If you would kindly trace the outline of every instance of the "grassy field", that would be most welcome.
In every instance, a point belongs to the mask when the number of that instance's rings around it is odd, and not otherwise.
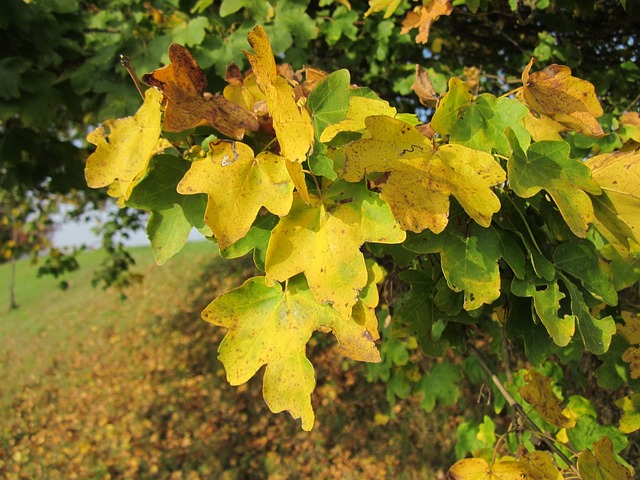
[[[11,479],[106,479],[110,478],[229,479],[291,479],[444,478],[444,468],[454,462],[451,435],[443,434],[452,418],[425,414],[409,400],[395,406],[393,419],[375,414],[389,414],[383,385],[365,382],[366,367],[342,359],[325,340],[312,340],[308,354],[316,366],[318,385],[312,399],[317,416],[315,429],[307,434],[286,414],[272,415],[262,400],[260,377],[238,388],[228,386],[215,352],[224,332],[200,319],[199,313],[210,300],[254,274],[249,263],[218,259],[212,243],[189,243],[182,253],[162,267],[155,266],[149,248],[133,249],[137,271],[145,275],[142,283],[127,290],[128,301],[121,301],[117,291],[105,291],[91,287],[92,270],[101,260],[101,252],[87,252],[80,255],[81,270],[68,276],[69,290],[61,292],[53,278],[36,279],[37,268],[22,260],[17,267],[17,310],[8,313],[9,265],[0,267],[0,477]]]

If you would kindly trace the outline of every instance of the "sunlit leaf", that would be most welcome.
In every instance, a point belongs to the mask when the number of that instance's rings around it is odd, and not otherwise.
[[[178,186],[178,192],[184,195],[206,193],[208,198],[205,220],[213,232],[222,249],[227,247],[247,234],[259,210],[263,206],[276,215],[286,215],[291,207],[294,186],[286,166],[287,160],[270,152],[262,152],[256,158],[252,149],[244,143],[218,140],[212,143],[206,157],[195,160]]]
[[[299,273],[304,273],[315,298],[320,302],[327,302],[346,317],[350,316],[360,292],[366,285],[368,276],[365,261],[360,249],[364,242],[401,243],[405,238],[405,233],[394,219],[388,206],[375,193],[367,191],[363,185],[337,182],[319,198],[314,198],[310,206],[296,197],[289,214],[281,219],[273,231],[267,252],[266,269],[268,278],[283,281]]]
[[[399,120],[384,116],[374,116],[366,119],[365,123],[371,137],[353,142],[343,149],[346,158],[344,178],[349,181],[359,181],[368,173],[381,172],[390,173],[383,187],[381,197],[388,202],[395,216],[405,230],[420,232],[427,228],[438,234],[447,226],[449,214],[449,196],[454,196],[472,218],[481,225],[488,227],[493,214],[500,209],[500,202],[490,187],[505,181],[505,172],[491,155],[459,145],[444,145],[434,151],[430,141],[416,129]]]
[[[278,284],[267,286],[263,277],[256,277],[248,280],[241,286],[217,298],[201,312],[203,319],[213,324],[230,329],[219,347],[219,358],[224,365],[229,383],[239,385],[248,381],[263,365],[267,366],[264,373],[263,390],[265,400],[272,412],[289,411],[294,418],[301,418],[303,430],[312,430],[314,417],[310,396],[316,386],[313,368],[305,353],[306,345],[314,331],[320,329],[330,329],[336,337],[340,345],[339,351],[357,360],[375,362],[380,359],[370,334],[361,326],[349,319],[344,319],[328,305],[320,305],[315,300],[302,276],[289,281],[285,290]]]
[[[618,216],[630,227],[636,242],[640,242],[640,151],[632,152],[618,152],[610,154],[599,155],[588,160],[586,164],[591,170],[593,176],[613,205]]]
[[[415,39],[416,43],[423,44],[428,42],[431,25],[439,17],[443,15],[447,16],[451,14],[453,7],[450,0],[432,0],[431,2],[414,8],[414,10],[408,13],[402,24],[401,34],[405,34],[411,31],[412,29],[417,28],[419,32]]]
[[[312,148],[314,140],[314,130],[310,115],[305,106],[299,106],[296,102],[295,94],[293,89],[286,79],[278,75],[275,61],[269,39],[263,27],[258,25],[248,34],[248,40],[255,53],[244,52],[250,62],[259,87],[266,98],[268,110],[273,120],[273,124],[280,147],[281,155],[291,161],[302,163]]]
[[[96,150],[87,160],[85,171],[86,180],[88,185],[93,188],[104,187],[115,183],[115,189],[114,196],[128,199],[134,186],[146,175],[149,162],[152,156],[168,146],[165,140],[159,140],[161,129],[161,106],[162,94],[154,89],[148,89],[145,95],[145,101],[134,117],[106,121],[87,136],[87,141],[97,146]]]
[[[591,178],[591,172],[581,161],[569,158],[569,145],[564,142],[552,142],[546,141],[533,143],[525,154],[513,132],[507,132],[513,151],[508,163],[509,184],[516,194],[523,198],[530,198],[543,189],[552,197],[566,222],[576,236],[584,238],[590,223],[594,221],[595,217],[593,206],[587,193],[598,195],[602,192],[596,181]]]

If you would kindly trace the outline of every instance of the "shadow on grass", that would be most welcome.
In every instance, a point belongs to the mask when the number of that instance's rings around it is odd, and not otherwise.
[[[316,370],[317,386],[312,398],[317,420],[313,432],[302,432],[300,423],[285,413],[272,415],[262,398],[262,370],[244,386],[229,387],[216,351],[225,331],[200,319],[200,312],[210,301],[256,274],[249,259],[229,261],[203,254],[188,254],[184,261],[156,271],[130,295],[130,301],[113,308],[112,316],[126,319],[121,327],[92,326],[88,336],[56,358],[39,382],[21,391],[11,408],[16,412],[8,426],[3,426],[0,441],[0,476],[6,479],[45,478],[295,479],[444,478],[438,466],[450,464],[451,439],[441,438],[442,420],[427,416],[414,405],[407,404],[387,424],[375,415],[388,412],[384,386],[365,382],[366,366],[345,359],[337,354],[330,335],[315,335],[306,351]]]

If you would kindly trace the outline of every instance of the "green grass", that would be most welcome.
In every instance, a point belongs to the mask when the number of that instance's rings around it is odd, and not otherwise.
[[[0,292],[7,294],[0,302],[0,478],[10,479],[35,478],[221,478],[225,479],[368,478],[436,478],[431,472],[453,462],[451,435],[442,437],[444,419],[425,415],[412,400],[397,405],[388,424],[375,419],[377,413],[389,413],[384,386],[365,382],[365,366],[342,359],[325,335],[311,342],[308,353],[317,370],[318,385],[312,399],[317,416],[314,431],[307,433],[287,414],[272,415],[261,397],[261,373],[240,388],[227,385],[216,351],[224,331],[200,320],[200,311],[215,297],[236,286],[255,273],[249,261],[225,261],[216,256],[213,243],[189,243],[177,257],[157,268],[147,247],[133,249],[137,271],[144,275],[144,281],[127,289],[128,300],[121,302],[119,292],[91,287],[92,270],[102,261],[102,252],[84,252],[79,258],[81,269],[66,277],[70,289],[61,292],[55,279],[36,277],[37,267],[21,260],[17,266],[17,310],[8,312],[9,265],[0,265]]]

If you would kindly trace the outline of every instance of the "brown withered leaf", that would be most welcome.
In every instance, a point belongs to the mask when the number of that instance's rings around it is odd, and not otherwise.
[[[435,107],[438,100],[438,95],[432,83],[427,70],[423,69],[420,65],[416,65],[416,78],[411,88],[417,95],[421,104],[428,107]]]
[[[419,32],[415,39],[416,43],[426,44],[429,36],[431,24],[441,15],[450,15],[453,9],[452,3],[448,0],[433,0],[429,4],[416,7],[413,11],[408,13],[402,24],[401,34],[405,34],[414,28],[418,28]]]
[[[596,95],[594,86],[590,82],[572,76],[570,67],[554,64],[541,71],[529,73],[534,62],[533,57],[522,73],[523,95],[526,102],[531,109],[540,114],[546,115],[565,126],[575,131],[586,135],[599,136],[605,134],[596,119],[604,113]]]
[[[311,92],[315,87],[323,78],[327,76],[327,73],[319,69],[312,67],[304,66],[302,70],[304,74],[305,81],[301,84],[304,92],[304,96],[308,97]]]
[[[470,67],[463,67],[463,74],[465,78],[465,82],[468,84],[470,89],[474,89],[478,86],[480,82],[480,78],[481,70],[474,66]]]
[[[235,63],[231,63],[233,64],[228,65],[226,69],[225,76],[225,80],[228,84],[233,85],[242,85],[244,80],[245,76],[240,69]]]
[[[177,132],[182,131],[202,125],[210,125],[223,134],[236,139],[241,139],[246,129],[257,130],[259,126],[256,118],[250,113],[239,106],[218,95],[205,98],[204,94],[207,83],[206,77],[189,51],[184,47],[178,44],[172,44],[169,48],[169,54],[170,64],[142,77],[144,82],[161,90],[166,98],[166,105],[163,126],[165,130]]]

